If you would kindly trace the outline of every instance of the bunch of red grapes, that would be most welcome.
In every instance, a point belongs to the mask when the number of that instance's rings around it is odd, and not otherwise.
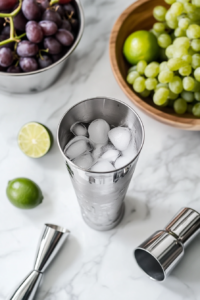
[[[0,71],[5,72],[12,73],[31,72],[48,67],[63,57],[69,50],[73,44],[79,28],[79,21],[74,0],[23,0],[20,11],[13,17],[14,29],[14,33],[17,41],[11,41],[1,46],[1,42],[8,40],[10,36],[11,25],[8,18],[0,17]],[[19,5],[19,0],[0,0],[0,11],[1,15],[13,12]]]

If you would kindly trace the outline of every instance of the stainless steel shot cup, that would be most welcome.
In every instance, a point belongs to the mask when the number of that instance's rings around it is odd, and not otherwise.
[[[181,259],[184,255],[185,249],[200,232],[200,214],[196,211],[190,208],[183,208],[178,212],[167,226],[162,230],[158,231],[151,236],[138,247],[136,249],[134,252],[135,259],[142,270],[152,279],[159,281],[165,280],[168,275]]]
[[[123,102],[111,98],[101,97],[97,97],[80,102],[71,108],[63,117],[58,128],[58,144],[61,152],[65,159],[68,171],[70,175],[80,206],[83,218],[88,225],[94,229],[103,231],[113,229],[121,220],[124,213],[124,199],[141,151],[144,143],[144,128],[141,120],[135,111]],[[64,151],[66,144],[70,141],[73,136],[70,130],[71,125],[78,121],[89,123],[96,119],[102,119],[115,126],[126,126],[136,131],[136,144],[138,152],[127,165],[122,168],[108,172],[93,172],[82,169],[76,165],[65,156]]]

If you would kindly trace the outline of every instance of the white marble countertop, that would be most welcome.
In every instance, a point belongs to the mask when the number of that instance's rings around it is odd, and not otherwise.
[[[125,8],[132,3],[132,0],[95,0],[83,0],[86,20],[85,32],[80,44],[71,58],[62,76],[56,84],[42,93],[31,95],[0,95],[0,208],[0,300],[5,300],[13,289],[32,268],[38,241],[44,222],[58,223],[71,230],[71,235],[59,255],[49,269],[45,277],[36,299],[41,300],[130,300],[134,299],[167,300],[200,299],[199,285],[200,279],[199,238],[187,249],[185,258],[164,283],[159,283],[149,280],[136,264],[132,255],[134,248],[155,231],[162,228],[181,207],[190,206],[200,211],[200,134],[196,132],[187,132],[163,125],[145,115],[130,102],[119,87],[112,73],[109,61],[108,44],[111,29],[116,19]],[[111,96],[127,103],[136,109],[143,120],[146,131],[146,138],[144,147],[126,198],[126,210],[124,218],[118,227],[108,232],[97,232],[89,228],[82,219],[74,191],[62,157],[55,142],[52,151],[43,158],[38,160],[29,159],[19,150],[16,137],[19,130],[24,123],[34,120],[46,124],[56,136],[57,125],[61,117],[69,107],[84,99],[101,95]],[[35,209],[27,211],[20,210],[11,205],[5,194],[7,182],[15,177],[28,177],[39,184],[44,194],[44,202]]]

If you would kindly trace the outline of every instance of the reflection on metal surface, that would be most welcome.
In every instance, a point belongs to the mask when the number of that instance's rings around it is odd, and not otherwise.
[[[172,270],[184,255],[184,250],[187,245],[197,236],[200,231],[200,214],[194,210],[190,208],[183,208],[172,220],[166,227],[165,229],[157,232],[151,236],[134,251],[135,258],[138,264],[145,273],[152,279],[159,281],[163,281],[166,277]]]

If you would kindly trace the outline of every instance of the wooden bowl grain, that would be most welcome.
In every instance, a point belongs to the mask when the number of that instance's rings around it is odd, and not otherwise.
[[[142,99],[138,94],[134,92],[131,85],[126,82],[127,71],[130,66],[123,56],[123,45],[127,37],[133,32],[139,30],[147,30],[151,29],[155,21],[152,14],[154,6],[161,5],[168,7],[164,0],[138,0],[126,9],[120,16],[117,20],[113,28],[111,33],[109,49],[110,53],[110,58],[112,69],[117,81],[124,92],[132,102],[148,115],[157,120],[163,123],[179,128],[187,130],[193,130],[197,131],[200,130],[200,119],[192,116],[191,114],[185,114],[180,116],[174,113],[173,108],[166,107],[161,109],[153,103],[152,99],[148,98]]]

